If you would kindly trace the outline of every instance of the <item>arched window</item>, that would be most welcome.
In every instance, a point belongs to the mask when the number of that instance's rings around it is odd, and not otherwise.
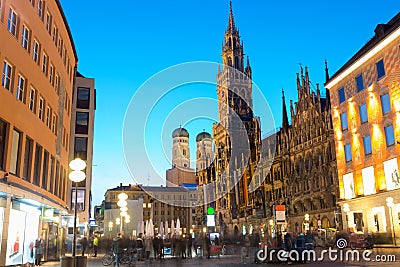
[[[239,57],[235,56],[235,68],[239,68]]]
[[[228,66],[232,66],[232,61],[231,57],[228,57],[227,63],[228,61]]]
[[[186,149],[183,149],[183,156],[186,156]]]
[[[233,49],[237,48],[236,47],[236,39],[234,36],[233,41]]]

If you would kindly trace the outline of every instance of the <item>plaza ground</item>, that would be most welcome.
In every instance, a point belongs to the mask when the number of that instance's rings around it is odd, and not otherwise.
[[[210,267],[247,266],[283,266],[287,264],[271,263],[266,263],[256,264],[252,263],[253,258],[246,258],[246,264],[243,264],[239,254],[233,255],[225,255],[218,258],[214,257],[210,259],[202,258],[182,259],[168,258],[161,260],[140,261],[136,262],[136,266],[160,266],[164,267],[175,266],[206,266]],[[330,261],[328,257],[324,257],[324,260],[319,262],[309,262],[302,264],[289,263],[289,265],[296,266],[320,266],[322,265],[327,267],[342,266],[377,266],[378,264],[381,266],[399,266],[400,258],[400,247],[398,248],[374,248],[370,257],[372,260],[368,262],[364,260],[356,261]],[[98,267],[102,266],[101,261],[103,254],[99,254],[97,258],[89,257],[87,263],[87,267]],[[375,262],[375,255],[394,255],[397,260],[394,262]],[[53,261],[55,262],[47,262],[42,264],[42,266],[60,266],[59,262]],[[120,265],[124,267],[129,265]]]

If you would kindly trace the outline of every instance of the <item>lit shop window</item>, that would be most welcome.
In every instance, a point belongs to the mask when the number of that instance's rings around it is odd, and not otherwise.
[[[355,197],[354,183],[353,174],[353,173],[350,173],[343,175],[344,191],[344,195],[345,199],[351,199]]]
[[[364,191],[364,195],[369,195],[374,194],[376,193],[376,189],[374,172],[374,168],[371,166],[363,169],[362,170],[362,175]]]
[[[396,158],[383,162],[384,167],[384,171],[386,180],[386,189],[388,190],[392,190],[400,188],[400,177],[399,173],[398,168],[397,158]]]

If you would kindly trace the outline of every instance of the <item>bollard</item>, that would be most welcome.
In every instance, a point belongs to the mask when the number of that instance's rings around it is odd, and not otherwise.
[[[74,258],[69,256],[64,256],[60,257],[60,267],[74,267]]]

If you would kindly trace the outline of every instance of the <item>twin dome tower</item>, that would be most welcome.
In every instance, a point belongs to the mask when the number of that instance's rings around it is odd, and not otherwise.
[[[173,131],[172,136],[173,141],[172,154],[172,168],[167,170],[166,175],[166,186],[178,186],[182,184],[199,184],[196,180],[196,172],[204,169],[212,163],[213,159],[213,154],[212,150],[213,142],[211,135],[204,131],[198,134],[196,138],[196,170],[190,168],[190,159],[189,136],[189,132],[185,128],[179,127]]]

